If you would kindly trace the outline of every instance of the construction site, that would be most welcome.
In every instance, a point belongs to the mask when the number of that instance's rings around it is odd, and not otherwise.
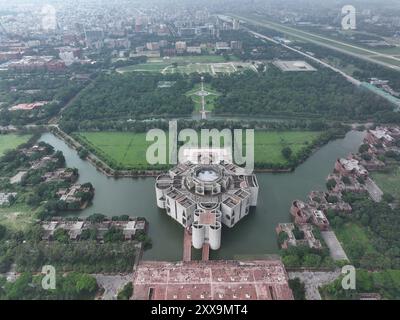
[[[288,276],[282,263],[278,258],[269,260],[237,261],[227,261],[169,262],[150,262],[144,261],[140,263],[134,273],[133,283],[134,287],[133,300],[140,300],[293,300],[293,296],[288,284]]]

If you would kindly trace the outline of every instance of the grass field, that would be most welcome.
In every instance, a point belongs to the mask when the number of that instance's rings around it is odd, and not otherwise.
[[[313,142],[320,134],[319,132],[299,131],[290,131],[286,132],[255,132],[255,163],[261,163],[284,164],[287,162],[281,152],[284,147],[290,147],[292,150],[294,155]]]
[[[206,96],[205,97],[206,109],[207,111],[211,111],[214,109],[215,105],[215,101],[220,95],[220,93],[213,89],[212,89],[210,85],[206,84],[204,84],[204,90],[208,92],[210,94]],[[186,96],[191,97],[191,98],[195,104],[195,111],[200,111],[202,107],[201,101],[201,97],[195,93],[201,91],[201,84],[197,84],[193,89],[186,93]]]
[[[354,256],[353,252],[359,252],[357,251],[368,252],[377,252],[371,242],[371,237],[368,233],[368,231],[364,228],[354,223],[346,223],[346,224],[334,230],[337,237],[344,249],[350,260],[354,260]]]
[[[0,207],[0,224],[5,226],[15,231],[22,231],[26,229],[30,225],[31,225],[34,220],[34,212],[27,205],[23,204],[17,204],[10,207],[3,207],[5,208]]]
[[[397,200],[400,200],[400,168],[396,167],[398,168],[394,168],[391,172],[387,173],[377,173],[379,172],[372,173],[372,177],[373,179],[385,194],[386,193],[393,195]]]
[[[109,160],[118,166],[129,169],[151,169],[146,160],[146,153],[147,149],[153,142],[146,142],[146,133],[116,132],[85,132],[76,134],[88,147],[95,150],[96,154],[105,160]],[[294,155],[318,137],[320,133],[316,132],[294,131],[288,132],[256,132],[255,137],[255,161],[260,163],[283,164],[287,162],[284,158],[281,153],[282,148],[288,146],[292,148]]]
[[[26,142],[30,139],[31,135],[24,135],[8,134],[6,135],[0,135],[0,158],[7,150],[11,150]]]
[[[148,72],[168,74],[181,73],[185,74],[196,73],[207,73],[211,74],[226,73],[231,73],[243,70],[255,70],[251,63],[246,63],[238,62],[238,58],[234,56],[229,56],[229,61],[226,61],[224,57],[219,55],[204,55],[200,56],[187,56],[171,57],[167,59],[159,58],[150,58],[146,63],[118,68],[117,72],[121,73],[132,72]]]
[[[79,133],[78,136],[83,139],[85,144],[92,147],[96,150],[96,154],[102,158],[107,160],[111,160],[117,164],[126,168],[147,168],[148,164],[146,160],[146,151],[153,142],[146,142],[146,133],[113,132],[87,132],[85,133]]]

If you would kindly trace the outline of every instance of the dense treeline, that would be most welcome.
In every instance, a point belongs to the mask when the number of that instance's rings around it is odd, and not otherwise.
[[[30,273],[22,273],[15,282],[7,282],[5,278],[0,278],[0,300],[62,300],[93,299],[98,290],[97,280],[91,275],[74,272],[72,272],[65,275],[59,274],[56,275],[56,289],[43,290],[42,283],[43,275],[33,275]]]
[[[100,119],[113,119],[123,117],[132,118],[136,118],[146,115],[188,115],[193,111],[194,105],[192,100],[183,95],[193,87],[191,83],[179,75],[175,76],[165,77],[162,75],[152,75],[128,73],[126,74],[104,74],[100,76],[80,94],[78,98],[66,111],[63,116],[63,121],[76,121]],[[159,81],[168,80],[168,78],[177,82],[170,88],[157,88]]]
[[[58,270],[67,271],[71,270],[88,273],[96,273],[129,272],[132,270],[136,253],[135,242],[112,242],[98,243],[95,241],[87,240],[71,243],[64,243],[57,241],[51,243],[41,242],[22,244],[18,245],[15,249],[15,253],[14,260],[19,271],[37,271],[44,265],[54,265]]]
[[[267,72],[258,74],[251,72],[215,77],[211,82],[212,86],[222,94],[216,102],[215,112],[219,114],[272,115],[285,115],[289,116],[302,115],[317,115],[324,118],[349,119],[357,119],[364,120],[375,117],[380,113],[392,110],[393,106],[384,100],[370,93],[358,89],[347,82],[340,76],[325,68],[319,68],[318,72],[282,72],[274,67],[270,67]]]
[[[0,100],[2,104],[0,107],[0,125],[25,125],[31,123],[39,123],[51,117],[56,115],[64,105],[77,94],[82,87],[83,83],[70,80],[71,74],[59,75],[52,74],[40,71],[28,74],[23,74],[3,72],[0,82]],[[8,108],[13,105],[21,103],[30,103],[39,101],[49,101],[49,103],[38,109],[31,111],[9,111]]]
[[[64,237],[64,230],[60,229],[55,236],[55,240],[51,242],[41,241],[43,231],[40,225],[34,224],[29,227],[26,231],[13,231],[0,225],[0,273],[8,272],[12,264],[16,265],[17,271],[22,272],[40,272],[43,265],[51,265],[55,267],[58,272],[67,272],[72,271],[88,273],[94,273],[131,272],[134,264],[135,258],[138,253],[136,245],[136,241],[123,241],[120,239],[111,238],[114,232],[110,232],[109,241],[101,243],[91,239],[76,241],[69,240],[69,236]],[[143,241],[145,245],[150,245],[150,239],[143,235],[139,234],[137,241]]]
[[[382,298],[391,300],[400,299],[400,270],[389,270],[377,272],[368,272],[368,270],[358,269],[356,271],[356,290],[347,290],[343,289],[342,282],[343,276],[322,288],[322,294],[328,299],[345,300],[360,299],[361,295],[371,293],[376,294],[376,293],[380,294]]]
[[[337,122],[331,122],[315,119],[299,119],[287,120],[279,119],[255,120],[243,118],[239,121],[231,120],[212,120],[212,118],[205,121],[201,120],[178,119],[178,129],[191,128],[195,130],[206,129],[216,129],[220,130],[225,129],[247,129],[245,128],[264,130],[281,130],[285,131],[292,130],[299,130],[322,131],[331,128],[338,128],[342,126]],[[96,119],[92,120],[84,120],[79,122],[67,120],[63,120],[60,126],[64,132],[69,133],[80,131],[108,131],[131,132],[146,132],[151,129],[157,128],[163,130],[168,130],[169,120],[160,119],[144,120],[138,120],[128,121],[124,119]]]
[[[347,222],[351,222],[361,224],[367,231],[370,236],[369,241],[373,247],[359,241],[350,242],[345,244],[346,250],[354,265],[358,267],[371,270],[382,269],[400,269],[400,240],[398,236],[398,231],[400,227],[400,208],[392,209],[386,201],[379,203],[375,203],[364,195],[346,194],[344,200],[352,206],[354,212],[350,215],[329,212],[328,217],[335,229],[339,229]]]

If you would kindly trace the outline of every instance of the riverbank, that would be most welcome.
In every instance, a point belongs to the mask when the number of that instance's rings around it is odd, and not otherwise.
[[[258,207],[254,210],[233,229],[223,228],[223,242],[220,250],[211,253],[211,259],[231,259],[235,256],[249,254],[260,255],[268,253],[278,253],[279,249],[276,241],[275,226],[281,222],[290,222],[289,206],[293,199],[305,199],[307,195],[307,190],[325,189],[325,176],[330,173],[335,160],[357,150],[363,139],[363,133],[352,131],[343,139],[334,140],[323,146],[314,153],[294,171],[279,174],[269,173],[259,173],[257,176],[260,188]],[[149,235],[153,241],[153,248],[145,252],[143,256],[144,260],[179,261],[182,257],[183,234],[181,226],[173,221],[165,214],[157,208],[154,191],[154,181],[152,177],[116,178],[103,174],[87,161],[80,159],[76,151],[67,145],[64,141],[50,133],[45,133],[40,140],[48,143],[64,153],[68,166],[79,169],[80,175],[78,182],[91,181],[97,191],[91,206],[80,213],[66,212],[61,214],[70,217],[87,217],[95,213],[101,213],[110,217],[125,214],[145,217],[149,223]],[[198,256],[198,252],[193,249],[193,256]]]

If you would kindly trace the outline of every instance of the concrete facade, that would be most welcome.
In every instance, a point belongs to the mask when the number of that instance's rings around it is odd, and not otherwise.
[[[209,243],[211,249],[216,250],[220,248],[222,223],[230,228],[234,227],[239,221],[249,214],[251,206],[257,206],[258,196],[258,184],[256,176],[231,163],[224,161],[205,163],[200,162],[196,163],[188,161],[178,165],[170,170],[168,174],[160,175],[156,180],[155,187],[157,206],[165,210],[168,215],[179,223],[185,228],[192,230],[194,247],[200,249],[203,244]]]

